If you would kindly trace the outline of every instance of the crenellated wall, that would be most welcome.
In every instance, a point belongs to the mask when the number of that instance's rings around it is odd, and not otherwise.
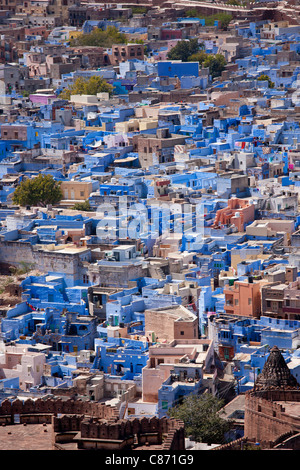
[[[2,402],[0,408],[0,423],[6,421],[10,421],[10,425],[14,423],[14,415],[16,414],[20,415],[20,419],[22,422],[22,415],[43,415],[71,414],[92,416],[98,419],[113,420],[118,419],[118,410],[112,406],[90,401],[72,400],[73,399],[63,400],[59,398],[55,399],[40,399],[35,400],[29,399],[24,401],[24,402],[18,399],[11,401],[7,399]]]
[[[247,392],[245,398],[245,425],[244,432],[246,437],[251,440],[270,442],[274,441],[284,434],[291,432],[295,433],[300,431],[300,418],[299,414],[300,404],[300,390],[270,390],[260,393],[251,393]]]
[[[69,399],[65,400],[49,398],[34,400],[30,399],[23,401],[18,399],[11,401],[7,399],[2,402],[0,408],[0,425],[5,426],[9,425],[40,424],[52,424],[53,440],[53,449],[62,449],[64,444],[72,442],[79,449],[125,449],[138,448],[145,445],[149,446],[153,445],[158,446],[163,450],[184,450],[184,424],[180,420],[154,417],[138,419],[119,419],[119,413],[116,407],[96,402]]]

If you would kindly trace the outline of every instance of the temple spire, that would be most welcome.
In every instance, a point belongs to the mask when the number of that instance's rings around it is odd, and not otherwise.
[[[278,388],[282,389],[293,388],[298,388],[299,385],[296,379],[291,373],[280,351],[276,345],[271,350],[268,358],[261,372],[258,376],[254,386],[255,390],[264,390]]]

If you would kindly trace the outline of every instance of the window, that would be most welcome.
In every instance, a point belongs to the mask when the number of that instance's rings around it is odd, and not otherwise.
[[[181,331],[180,334],[183,335],[184,335],[184,331]]]
[[[252,299],[250,298],[248,298],[248,305],[251,305],[252,303]]]
[[[228,360],[230,357],[229,353],[229,349],[228,348],[224,348],[224,358]]]

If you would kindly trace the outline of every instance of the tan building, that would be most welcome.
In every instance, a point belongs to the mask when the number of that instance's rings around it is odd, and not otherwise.
[[[40,385],[41,383],[44,370],[44,366],[46,361],[44,352],[28,351],[29,345],[22,344],[21,346],[3,346],[2,351],[0,351],[0,375],[1,379],[7,378],[19,378],[19,385],[21,390],[28,390],[33,386]],[[51,348],[46,346],[45,346],[45,351]]]
[[[142,132],[148,129],[153,129],[158,127],[158,119],[150,119],[145,118],[141,119],[135,118],[137,119],[131,119],[127,121],[121,122],[117,122],[115,125],[115,131],[120,133],[137,132]]]
[[[126,62],[124,61],[136,59],[143,60],[144,58],[144,44],[130,44],[121,44],[112,46],[112,53],[104,56],[104,60],[111,65],[117,65],[121,62]]]
[[[138,152],[141,166],[144,168],[154,165],[171,162],[174,160],[174,149],[175,145],[184,144],[186,137],[173,134],[171,134],[168,128],[157,129],[156,135],[140,134],[133,137],[133,142],[134,150]]]
[[[247,242],[244,248],[242,244],[240,248],[233,248],[231,251],[231,266],[236,272],[237,268],[237,265],[244,261],[260,259],[263,260],[268,258],[270,254],[263,254],[263,246],[256,244],[254,240],[253,242]]]
[[[246,227],[246,234],[253,237],[267,237],[267,238],[284,236],[284,245],[290,244],[292,234],[294,231],[294,220],[277,220],[273,219],[269,220],[264,219],[262,220],[256,220],[252,223]]]
[[[21,0],[10,0],[9,2],[6,0],[0,0],[0,10],[6,10],[11,11],[15,13],[17,11],[17,7],[22,5],[24,2]]]
[[[279,319],[300,320],[300,278],[298,277],[295,281],[282,283],[284,282],[277,281],[262,288],[262,311],[264,315]]]
[[[61,202],[64,204],[68,203],[73,206],[76,202],[80,202],[84,201],[88,199],[93,189],[93,185],[92,182],[80,181],[65,181],[61,183],[61,188],[63,195],[63,199]]]
[[[16,14],[33,15],[38,15],[42,16],[43,15],[45,16],[50,13],[48,9],[49,5],[49,0],[29,0],[22,2],[18,5],[17,3],[16,6]]]
[[[3,124],[1,127],[1,140],[17,140],[26,141],[28,137],[27,132],[27,127],[26,125],[18,124]]]
[[[58,16],[62,18],[64,24],[68,24],[69,14],[69,8],[76,4],[76,0],[51,0],[49,1],[48,10],[48,14]]]
[[[146,337],[153,338],[153,333],[155,336],[155,340],[160,342],[164,341],[168,342],[179,339],[198,339],[198,317],[182,305],[174,306],[163,308],[145,310],[145,333]]]

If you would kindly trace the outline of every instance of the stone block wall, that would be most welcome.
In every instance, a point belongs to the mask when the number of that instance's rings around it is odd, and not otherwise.
[[[299,403],[300,408],[300,391],[295,390],[291,391],[285,390],[270,390],[265,394],[246,393],[245,402],[245,436],[249,439],[258,441],[274,441],[284,434],[291,432],[300,432],[300,417],[288,413],[284,404],[290,402]]]

